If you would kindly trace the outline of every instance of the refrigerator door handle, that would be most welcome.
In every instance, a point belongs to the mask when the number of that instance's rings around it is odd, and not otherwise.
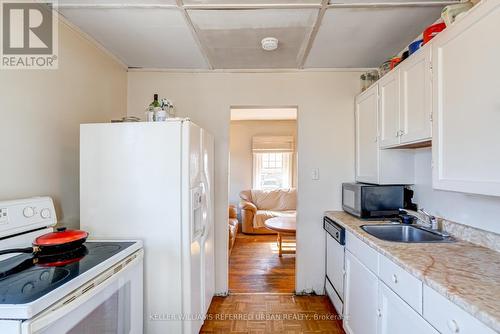
[[[207,185],[206,180],[204,173],[202,175],[202,181],[201,185],[202,193],[202,210],[205,216],[203,220],[204,221],[203,228],[201,236],[201,238],[205,238],[208,231],[208,226],[211,213],[210,207],[209,202],[210,204],[210,196]]]

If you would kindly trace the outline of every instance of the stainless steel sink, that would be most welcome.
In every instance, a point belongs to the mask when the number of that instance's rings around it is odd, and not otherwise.
[[[371,225],[364,225],[360,227],[369,234],[379,239],[388,241],[410,243],[448,242],[455,241],[451,237],[438,234],[413,225],[395,224],[375,224]]]

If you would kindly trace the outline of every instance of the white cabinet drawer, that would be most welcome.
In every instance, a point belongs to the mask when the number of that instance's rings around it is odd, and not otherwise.
[[[424,300],[423,307],[423,317],[441,333],[446,334],[458,333],[463,334],[494,334],[494,331],[465,311],[432,289],[424,285],[423,290],[423,296]]]
[[[422,282],[400,267],[383,255],[379,255],[379,278],[415,310],[422,315]]]
[[[378,269],[378,253],[364,242],[349,232],[346,232],[346,248],[354,255],[370,270],[377,275]]]

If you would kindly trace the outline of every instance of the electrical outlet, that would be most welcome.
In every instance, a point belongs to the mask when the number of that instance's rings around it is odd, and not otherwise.
[[[6,208],[0,208],[0,224],[3,224],[8,223],[8,209]]]

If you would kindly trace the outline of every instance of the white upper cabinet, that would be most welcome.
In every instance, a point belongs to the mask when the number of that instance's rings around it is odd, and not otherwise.
[[[383,77],[379,82],[379,113],[380,145],[382,148],[392,146],[399,144],[400,126],[399,124],[400,120],[400,93],[399,70],[395,70]]]
[[[431,79],[430,60],[431,55],[430,46],[421,49],[407,59],[396,69],[379,80],[379,110],[380,148],[388,148],[423,142],[431,139],[431,115],[432,111],[431,96]]]
[[[414,181],[414,167],[413,152],[409,150],[389,149],[391,150],[381,150],[379,143],[379,113],[378,84],[371,87],[356,98],[356,181],[360,182],[376,184],[412,184]],[[389,91],[387,85],[386,95]]]
[[[431,59],[431,48],[427,47],[419,50],[401,64],[399,68],[400,88],[400,122],[399,126],[400,132],[400,144],[407,144],[430,140],[431,138],[431,121],[432,109],[431,96],[432,92],[430,63]]]
[[[379,183],[378,170],[379,159],[378,140],[378,131],[377,127],[378,119],[378,86],[374,85],[362,94],[357,97],[356,102],[356,180],[360,182],[375,183]]]
[[[475,7],[463,18],[441,33],[432,41],[433,87],[432,101],[434,118],[433,123],[433,184],[434,188],[461,192],[500,196],[500,73],[499,69],[500,51],[499,35],[500,27],[500,1],[483,1]]]

